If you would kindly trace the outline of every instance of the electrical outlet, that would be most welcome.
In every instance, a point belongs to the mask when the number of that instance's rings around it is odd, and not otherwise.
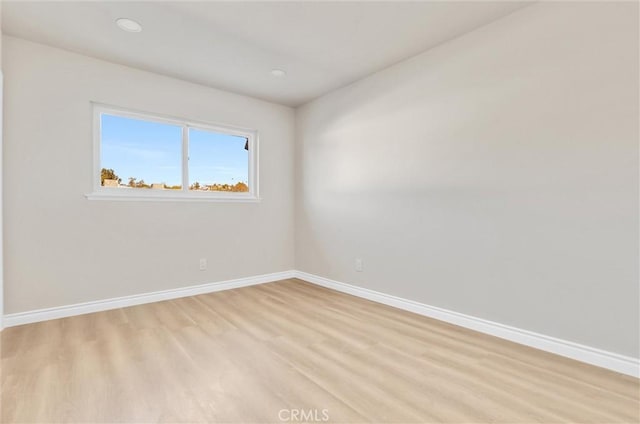
[[[207,262],[206,258],[201,258],[199,262],[199,267],[200,271],[203,271],[207,269]]]
[[[355,261],[355,271],[360,272],[364,271],[363,270],[363,263],[362,259],[358,258],[356,258]]]

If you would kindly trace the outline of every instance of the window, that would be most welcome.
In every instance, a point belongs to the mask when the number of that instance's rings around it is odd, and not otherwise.
[[[94,104],[94,193],[86,196],[91,199],[180,200],[204,200],[257,201],[257,137],[255,131],[251,131],[132,112]]]

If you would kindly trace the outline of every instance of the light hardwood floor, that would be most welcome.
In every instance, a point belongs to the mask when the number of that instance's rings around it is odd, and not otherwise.
[[[554,423],[559,422],[590,423],[639,422],[639,380],[430,319],[295,280],[286,281],[4,329],[1,335],[1,422],[219,422],[248,423],[288,421],[295,410],[304,412],[308,421],[357,422]]]

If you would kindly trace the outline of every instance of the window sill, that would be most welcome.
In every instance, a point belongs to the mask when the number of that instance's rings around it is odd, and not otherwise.
[[[233,195],[202,193],[122,193],[100,192],[92,192],[84,195],[88,200],[113,201],[144,201],[175,202],[216,202],[239,203],[259,203],[261,199],[252,195],[245,195],[239,194]]]

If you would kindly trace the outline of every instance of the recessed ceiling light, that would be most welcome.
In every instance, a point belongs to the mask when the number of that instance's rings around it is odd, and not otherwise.
[[[277,77],[282,77],[286,76],[286,72],[284,70],[278,69],[272,69],[270,73],[271,73],[272,76]]]
[[[120,18],[115,21],[118,27],[125,31],[137,33],[142,31],[142,25],[137,22],[133,20],[126,18]]]

